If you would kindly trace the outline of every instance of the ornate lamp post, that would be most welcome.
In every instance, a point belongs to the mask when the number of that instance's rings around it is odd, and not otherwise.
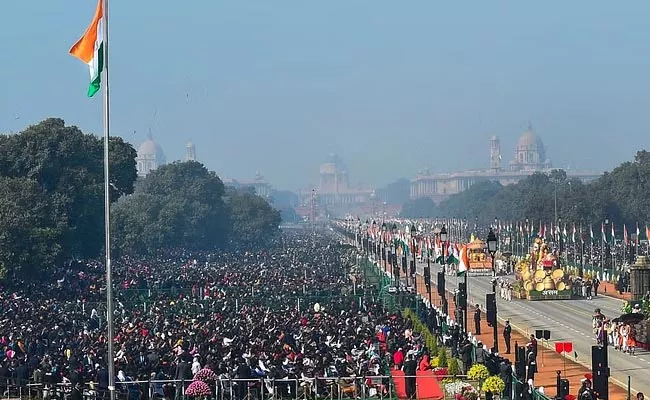
[[[395,238],[396,234],[397,236],[398,230],[397,226],[394,222],[391,227],[391,231],[393,236],[391,243],[393,266],[393,270],[395,277],[396,286],[399,287],[399,266],[397,258],[397,241]],[[408,284],[408,275],[407,277],[407,286]]]
[[[412,224],[410,234],[411,232],[412,247],[413,253],[412,268],[409,269],[409,273],[413,278],[413,285],[415,288],[416,294],[417,296],[417,284],[416,261],[416,241],[417,229],[414,224]],[[408,274],[407,279],[408,281]]]
[[[385,236],[387,229],[386,223],[384,221],[381,226],[382,237],[381,239],[382,247],[381,254],[381,258],[384,262],[384,268],[386,272],[387,270],[387,266],[386,241],[386,236]]]
[[[498,336],[497,325],[496,296],[496,291],[497,281],[495,263],[495,257],[497,250],[498,244],[498,240],[493,230],[490,229],[487,239],[487,247],[492,259],[492,263],[493,279],[492,281],[494,305],[487,304],[488,313],[487,318],[488,322],[492,324],[493,329],[493,333],[494,345],[495,352],[498,352]],[[492,310],[494,313],[492,316]]]
[[[442,247],[442,256],[443,260],[441,264],[442,270],[442,276],[445,277],[446,251],[446,243],[448,239],[448,235],[447,230],[444,224],[441,229],[439,234]],[[441,297],[442,307],[444,315],[448,315],[448,307],[446,297],[446,289],[443,282]]]

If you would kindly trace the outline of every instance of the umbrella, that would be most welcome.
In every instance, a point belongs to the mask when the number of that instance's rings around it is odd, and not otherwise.
[[[640,313],[627,313],[629,314],[624,314],[613,320],[613,322],[620,322],[632,324],[636,324],[644,319],[644,314]]]

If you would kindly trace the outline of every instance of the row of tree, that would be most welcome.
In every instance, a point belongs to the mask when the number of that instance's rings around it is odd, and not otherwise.
[[[495,217],[508,222],[527,219],[554,221],[557,203],[557,214],[563,221],[588,224],[599,224],[606,218],[619,224],[625,223],[629,226],[638,222],[643,223],[650,222],[650,204],[645,197],[650,193],[650,153],[644,150],[638,152],[633,161],[624,163],[592,182],[584,183],[578,179],[568,177],[564,170],[554,170],[549,173],[535,173],[516,184],[504,186],[495,181],[485,181],[477,183],[465,191],[451,196],[437,205],[430,199],[426,198],[410,201],[404,204],[401,215],[407,218],[448,217],[467,218],[471,220],[478,218],[481,223],[491,222]]]
[[[39,273],[68,259],[97,257],[104,252],[104,200],[103,145],[101,138],[80,131],[76,126],[66,126],[62,119],[48,119],[15,135],[0,135],[0,273],[5,276],[37,277]],[[262,246],[277,233],[281,214],[272,208],[269,203],[251,190],[226,188],[220,178],[198,162],[174,163],[161,167],[136,183],[136,150],[117,136],[110,139],[109,154],[111,198],[113,218],[112,231],[115,250],[133,255],[150,254],[168,248],[207,249]]]

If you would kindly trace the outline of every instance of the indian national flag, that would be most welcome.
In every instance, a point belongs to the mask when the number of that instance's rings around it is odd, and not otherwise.
[[[453,264],[456,265],[460,264],[459,263],[458,255],[459,256],[458,250],[455,244],[450,244],[448,248],[448,253],[447,264],[449,265]]]
[[[88,65],[90,70],[90,85],[88,91],[88,98],[93,96],[100,90],[101,74],[103,67],[103,0],[98,0],[98,3],[95,14],[91,23],[84,34],[72,47],[69,52],[73,56],[79,59]]]
[[[464,276],[470,268],[469,261],[467,246],[466,245],[461,248],[459,258],[460,258],[458,267],[457,276]]]

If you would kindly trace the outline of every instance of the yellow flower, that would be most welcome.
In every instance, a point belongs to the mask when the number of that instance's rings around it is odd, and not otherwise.
[[[483,380],[488,378],[489,376],[489,372],[486,366],[485,366],[481,364],[474,364],[470,369],[467,374],[468,378],[472,380]]]
[[[505,389],[505,384],[503,380],[498,376],[492,376],[487,378],[483,384],[482,389],[485,392],[493,393],[494,394],[498,394],[502,393]]]

